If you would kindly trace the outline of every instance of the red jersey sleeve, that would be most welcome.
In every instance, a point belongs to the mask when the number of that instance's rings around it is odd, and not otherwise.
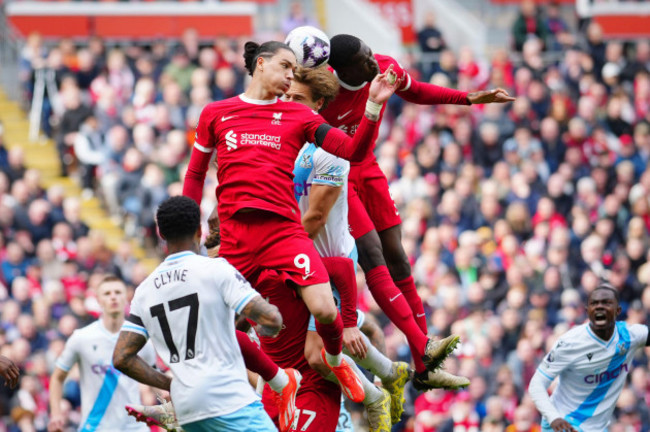
[[[377,122],[370,120],[364,115],[356,132],[352,138],[340,129],[335,128],[327,124],[318,128],[314,142],[316,145],[321,146],[324,150],[337,156],[352,162],[361,162],[374,144],[374,137],[378,126]]]
[[[212,154],[216,146],[213,123],[215,118],[213,105],[209,104],[202,110],[196,130],[195,141],[192,151],[190,160],[183,185],[183,195],[191,198],[200,205],[202,199],[204,182]]]
[[[393,71],[398,78],[402,78],[402,83],[399,89],[394,93],[409,102],[425,105],[444,104],[469,105],[467,98],[467,92],[447,88],[412,80],[407,71],[403,69],[396,60],[389,56],[377,55],[375,57],[380,67],[380,69],[383,73],[393,63]]]

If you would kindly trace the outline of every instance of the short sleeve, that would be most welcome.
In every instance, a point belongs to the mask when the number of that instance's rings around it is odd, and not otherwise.
[[[259,296],[259,293],[253,289],[246,279],[242,276],[240,272],[224,260],[219,260],[222,267],[219,271],[215,272],[219,284],[222,288],[222,293],[225,303],[232,309],[239,314],[254,297]]]
[[[350,166],[349,162],[333,155],[319,148],[314,155],[314,177],[311,183],[326,185],[336,187],[340,187],[344,184],[346,176],[349,174]]]
[[[212,153],[216,145],[216,140],[214,134],[213,121],[215,113],[211,103],[202,109],[196,129],[194,148],[200,151],[208,154]]]
[[[638,348],[646,346],[648,340],[649,328],[647,325],[641,324],[628,325],[628,329],[630,336],[632,346]]]
[[[130,306],[130,314],[126,317],[121,329],[121,331],[133,332],[141,335],[147,339],[149,339],[149,335],[147,330],[142,319],[143,314],[142,307],[141,307],[137,290],[136,289],[136,294],[133,299]]]
[[[567,342],[561,339],[560,339],[551,350],[544,358],[537,369],[543,376],[552,381],[556,377],[561,374],[561,372],[570,366],[571,360],[569,353],[570,349]]]
[[[56,367],[57,367],[67,372],[70,370],[79,359],[79,347],[80,343],[79,339],[79,335],[77,331],[75,331],[66,342],[63,350],[60,356],[56,361]]]

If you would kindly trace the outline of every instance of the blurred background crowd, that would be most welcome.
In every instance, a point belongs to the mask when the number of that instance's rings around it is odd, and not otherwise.
[[[510,105],[466,106],[415,106],[395,97],[390,102],[378,139],[377,156],[403,220],[403,239],[425,307],[431,335],[461,334],[463,343],[445,369],[471,378],[468,392],[408,392],[406,414],[394,431],[438,432],[449,431],[538,431],[539,416],[525,391],[539,362],[560,334],[585,321],[585,299],[603,278],[620,290],[624,321],[647,324],[650,310],[650,168],[650,42],[604,41],[598,23],[567,18],[554,3],[541,8],[526,0],[512,26],[511,45],[480,56],[469,48],[450,50],[431,13],[418,33],[418,44],[399,60],[414,79],[463,90],[503,87],[518,99]],[[129,236],[140,238],[151,253],[161,252],[152,222],[155,208],[166,197],[179,194],[199,114],[206,103],[240,94],[246,79],[241,55],[244,39],[202,40],[189,28],[178,41],[120,45],[94,38],[81,45],[66,38],[50,45],[37,34],[28,35],[19,63],[24,100],[29,102],[34,86],[34,70],[44,66],[53,71],[59,97],[44,100],[43,131],[56,140],[63,174],[79,180],[85,196],[100,196],[108,212],[121,222]],[[0,128],[0,353],[14,359],[24,373],[18,390],[0,389],[0,430],[44,431],[48,414],[48,377],[70,332],[94,320],[98,311],[92,289],[105,273],[116,273],[133,288],[147,275],[148,269],[134,258],[128,240],[112,251],[100,231],[92,230],[80,219],[80,197],[66,197],[61,186],[42,187],[38,170],[26,169],[20,148],[5,149]],[[650,382],[648,356],[640,353],[617,405],[611,431],[650,431]],[[409,360],[407,341],[375,305],[359,272],[359,307],[375,316],[386,333],[386,352],[392,359]],[[78,418],[79,388],[71,379],[65,391],[71,429]],[[208,215],[214,206],[215,170],[208,172],[202,209]],[[299,14],[287,17],[278,36],[298,25],[315,21]],[[360,406],[350,406],[361,431],[364,423]],[[154,404],[155,396],[146,391],[146,401]]]

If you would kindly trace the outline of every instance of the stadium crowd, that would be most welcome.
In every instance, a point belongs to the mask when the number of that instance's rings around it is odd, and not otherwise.
[[[599,25],[590,22],[583,31],[573,30],[553,8],[543,13],[526,4],[513,26],[513,49],[522,53],[514,60],[505,46],[485,60],[469,49],[449,50],[432,20],[422,32],[418,52],[400,59],[414,78],[468,91],[501,86],[518,98],[512,105],[422,107],[391,99],[376,152],[403,220],[403,241],[427,312],[430,335],[461,334],[463,344],[445,364],[448,371],[471,378],[471,386],[464,392],[432,391],[422,394],[410,389],[405,415],[394,431],[538,431],[539,417],[525,390],[540,361],[559,335],[585,320],[585,297],[605,278],[620,291],[624,319],[631,323],[646,323],[650,309],[650,169],[650,43],[643,41],[628,44],[604,40]],[[81,47],[66,39],[51,47],[35,34],[29,36],[21,58],[21,77],[26,98],[30,98],[35,68],[54,69],[59,96],[47,100],[45,131],[56,139],[64,174],[79,178],[86,196],[99,195],[113,215],[122,219],[129,234],[157,242],[153,224],[154,210],[167,196],[180,194],[187,160],[200,110],[209,102],[240,94],[245,80],[241,41],[221,37],[207,44],[190,28],[175,47],[162,40],[148,45],[110,46],[96,38]],[[67,336],[96,317],[97,309],[91,290],[106,272],[118,274],[133,288],[147,275],[145,268],[132,257],[127,240],[114,252],[108,248],[101,232],[91,231],[80,219],[80,197],[65,197],[62,187],[42,188],[39,172],[25,167],[21,149],[5,150],[0,133],[0,294],[1,354],[12,358],[24,373],[18,390],[0,389],[0,430],[45,431],[48,414],[47,381]],[[611,431],[650,431],[650,359],[639,356],[618,402]],[[387,320],[364,287],[363,273],[358,274],[360,309],[375,315],[386,333],[386,351],[390,358],[409,361],[410,351],[402,334]],[[78,415],[79,389],[71,379],[65,391],[71,429]],[[201,208],[206,216],[214,207],[215,174],[209,172]],[[436,52],[432,62],[417,62],[419,52]],[[147,390],[144,403],[155,403],[155,396]],[[359,406],[354,421],[362,423]]]

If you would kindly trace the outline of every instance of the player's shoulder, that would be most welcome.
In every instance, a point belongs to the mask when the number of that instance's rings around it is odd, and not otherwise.
[[[203,116],[218,116],[222,111],[230,108],[244,103],[239,96],[235,96],[230,98],[212,102],[207,104],[203,109]]]
[[[292,101],[287,101],[280,99],[277,101],[283,112],[294,112],[300,115],[308,115],[315,116],[319,115],[319,113],[304,104]]]
[[[78,329],[73,332],[68,340],[81,340],[92,339],[97,337],[97,335],[101,333],[101,325],[98,319],[87,325]]]
[[[584,324],[575,326],[559,337],[554,348],[565,351],[569,351],[579,349],[586,343],[592,341],[588,334],[587,327],[588,324]]]
[[[629,336],[632,341],[641,341],[645,343],[648,337],[649,329],[648,325],[644,324],[630,324],[624,321],[617,321],[617,326],[619,330],[619,333],[624,332],[628,332]]]

